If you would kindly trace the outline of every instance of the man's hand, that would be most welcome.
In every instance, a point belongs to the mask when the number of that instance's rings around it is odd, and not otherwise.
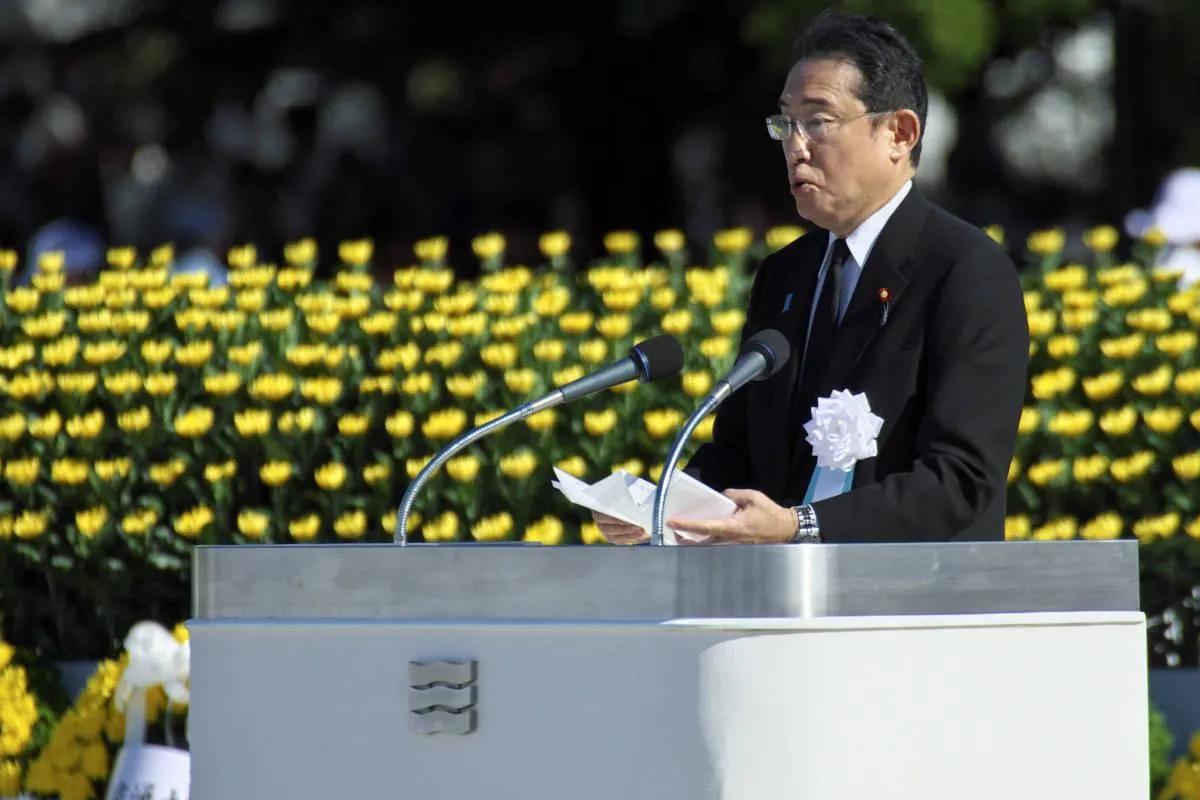
[[[613,517],[593,510],[592,516],[602,535],[612,544],[637,544],[650,538],[649,533],[641,527],[624,522]]]
[[[674,518],[667,521],[668,526],[680,531],[710,536],[706,543],[786,543],[791,539],[797,528],[796,513],[791,509],[777,505],[760,491],[745,489],[728,489],[723,494],[737,504],[738,508],[730,517],[716,520],[693,520]],[[680,543],[692,543],[679,536]]]

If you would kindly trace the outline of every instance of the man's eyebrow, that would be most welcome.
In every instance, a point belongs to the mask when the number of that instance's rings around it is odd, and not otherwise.
[[[814,105],[824,107],[830,107],[831,103],[823,97],[817,96],[804,97],[798,105]],[[779,98],[779,105],[781,109],[786,108],[788,101],[785,95]]]

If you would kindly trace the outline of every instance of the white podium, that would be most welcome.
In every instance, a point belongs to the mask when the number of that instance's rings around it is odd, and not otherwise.
[[[590,548],[519,546],[251,546],[196,549],[190,731],[193,800],[263,797],[577,800],[831,798],[1128,800],[1148,796],[1145,622],[1138,608],[1136,542]]]

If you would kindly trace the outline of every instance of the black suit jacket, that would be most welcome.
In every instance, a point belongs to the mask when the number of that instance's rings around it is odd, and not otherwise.
[[[824,542],[1002,540],[1004,527],[1006,483],[1025,391],[1030,339],[1018,276],[1012,261],[985,233],[925,200],[914,187],[890,218],[871,251],[838,330],[827,370],[818,379],[817,396],[826,397],[837,388],[866,393],[871,409],[885,420],[878,438],[878,457],[857,462],[852,491],[814,504]],[[790,361],[771,379],[746,385],[717,411],[712,442],[701,446],[686,470],[716,489],[743,488],[759,489],[781,505],[801,504],[815,464],[802,427],[811,411],[798,407],[796,382],[818,274],[828,242],[828,232],[817,229],[763,260],[751,291],[743,340],[766,327],[780,330],[792,344]],[[887,322],[881,325],[883,307],[878,295],[883,287],[893,295]]]

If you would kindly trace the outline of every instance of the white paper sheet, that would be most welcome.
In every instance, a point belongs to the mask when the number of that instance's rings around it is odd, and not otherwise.
[[[620,470],[593,484],[588,484],[555,467],[556,480],[551,483],[574,503],[648,530],[652,528],[655,484]],[[667,519],[674,517],[694,519],[720,519],[732,515],[737,507],[733,501],[683,472],[676,472],[673,476],[665,510]],[[677,531],[666,525],[664,529],[664,544],[678,544],[677,536],[692,542],[704,542],[708,537]]]

